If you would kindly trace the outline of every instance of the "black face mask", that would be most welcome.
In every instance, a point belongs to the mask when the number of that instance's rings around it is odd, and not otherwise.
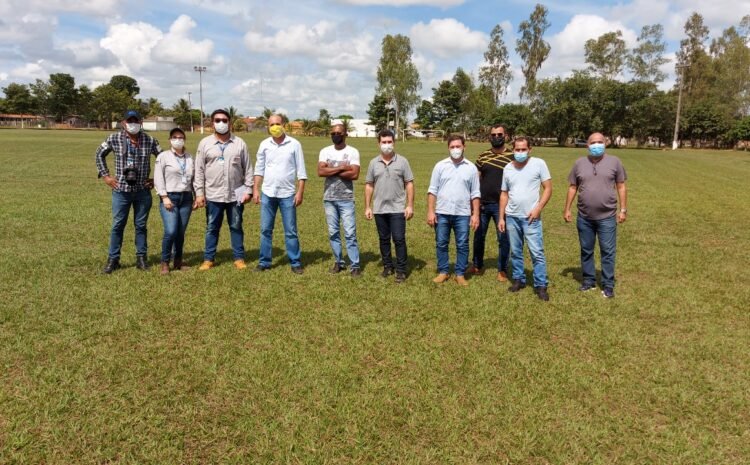
[[[501,148],[504,146],[505,142],[504,136],[500,136],[502,137],[490,137],[490,142],[492,147],[495,148]]]
[[[334,144],[335,145],[339,145],[343,143],[345,137],[344,135],[340,135],[336,134],[338,135],[333,135],[332,134],[331,139]]]

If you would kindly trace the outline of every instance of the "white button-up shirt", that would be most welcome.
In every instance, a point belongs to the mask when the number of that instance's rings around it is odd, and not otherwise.
[[[255,175],[263,177],[261,192],[269,197],[286,198],[295,194],[295,179],[302,180],[307,180],[303,151],[300,142],[286,134],[283,141],[277,144],[271,136],[263,140],[259,146],[256,159]]]
[[[471,201],[475,198],[480,198],[478,171],[474,164],[464,159],[460,163],[456,163],[449,157],[437,163],[433,170],[428,193],[436,196],[436,213],[448,215],[471,216]]]

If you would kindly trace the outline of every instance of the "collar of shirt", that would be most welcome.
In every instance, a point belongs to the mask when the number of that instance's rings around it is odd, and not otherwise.
[[[235,136],[232,134],[226,142],[222,142],[214,133],[215,142],[214,140],[214,145],[221,145],[228,144],[231,142],[235,142]]]
[[[382,154],[379,154],[378,159],[379,161],[385,165],[388,165],[396,161],[398,154],[394,153],[394,154],[390,160],[388,161],[387,161],[383,158]]]
[[[292,143],[290,137],[285,134],[283,140],[279,143],[277,143],[275,139],[273,137],[269,137],[269,142],[274,145],[278,147],[285,145],[288,143]]]

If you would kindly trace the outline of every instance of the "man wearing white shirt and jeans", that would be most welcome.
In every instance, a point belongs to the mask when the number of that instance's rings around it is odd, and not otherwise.
[[[271,115],[268,120],[270,137],[261,142],[257,153],[254,180],[253,202],[261,204],[261,221],[259,263],[255,270],[261,272],[270,269],[272,256],[272,239],[276,213],[280,209],[285,235],[285,245],[292,272],[296,274],[302,274],[303,270],[300,259],[301,255],[297,227],[296,208],[302,204],[305,182],[307,178],[301,144],[295,139],[285,134],[281,115]],[[295,178],[297,182],[297,189],[295,193]]]
[[[534,293],[543,301],[548,301],[549,297],[547,292],[548,278],[544,251],[541,213],[551,196],[552,189],[550,173],[546,164],[542,159],[530,157],[531,143],[527,137],[520,136],[514,140],[513,149],[514,162],[508,164],[504,169],[500,200],[500,221],[498,228],[502,233],[507,230],[510,241],[513,285],[507,289],[511,292],[518,292],[526,286],[523,252],[524,239],[527,243],[533,266]],[[544,189],[540,199],[539,191],[541,185]]]
[[[448,146],[450,157],[442,160],[436,164],[432,172],[427,201],[428,205],[427,224],[435,228],[436,234],[436,249],[438,274],[432,281],[439,284],[449,280],[449,246],[451,228],[454,232],[456,244],[455,280],[459,285],[469,286],[464,276],[468,266],[469,248],[469,229],[476,231],[479,225],[480,199],[481,195],[478,171],[475,165],[463,158],[465,139],[460,135],[453,135],[448,138]]]

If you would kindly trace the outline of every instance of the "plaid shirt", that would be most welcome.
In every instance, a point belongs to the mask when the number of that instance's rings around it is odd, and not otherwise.
[[[144,185],[150,174],[150,155],[157,156],[161,151],[158,141],[143,131],[138,134],[138,146],[133,145],[125,130],[117,133],[110,134],[104,142],[97,149],[95,159],[99,178],[110,175],[105,158],[110,152],[114,152],[115,176],[118,183],[117,190],[123,192],[135,192],[147,189]],[[131,164],[137,169],[137,182],[133,186],[129,185],[125,182],[124,169]]]

